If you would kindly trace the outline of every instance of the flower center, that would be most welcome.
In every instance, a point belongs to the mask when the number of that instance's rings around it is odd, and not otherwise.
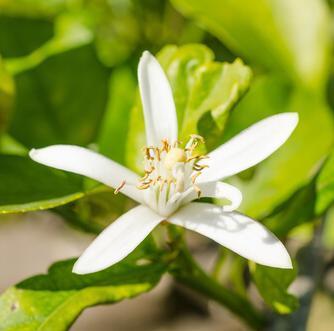
[[[179,147],[180,143],[176,142],[170,144],[167,140],[163,140],[160,147],[150,146],[144,148],[145,166],[145,174],[140,180],[137,187],[141,190],[145,190],[145,199],[148,205],[162,215],[166,216],[174,211],[180,206],[182,198],[187,191],[191,190],[195,190],[200,198],[201,190],[196,184],[196,178],[200,175],[202,170],[208,166],[197,163],[207,157],[197,152],[198,145],[204,142],[203,137],[196,135],[192,135],[184,148]]]

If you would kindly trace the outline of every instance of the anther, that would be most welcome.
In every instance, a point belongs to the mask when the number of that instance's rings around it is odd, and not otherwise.
[[[170,146],[167,139],[163,139],[162,141],[162,145],[161,152],[166,151],[168,153],[170,149]]]
[[[198,171],[202,171],[204,169],[210,167],[207,165],[202,165],[194,164],[193,166],[193,170]]]
[[[201,175],[201,172],[199,172],[195,173],[195,174],[191,176],[191,180],[193,184],[194,184],[198,176]]]
[[[126,183],[124,179],[119,186],[114,190],[114,193],[116,196],[125,185]]]
[[[193,186],[195,191],[197,194],[198,200],[201,196],[201,192],[202,193],[200,188],[196,185]]]

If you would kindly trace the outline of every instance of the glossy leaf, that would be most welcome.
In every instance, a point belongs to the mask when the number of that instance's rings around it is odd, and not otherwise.
[[[259,265],[252,263],[250,268],[251,270],[251,275],[254,282],[265,302],[270,306],[277,312],[281,314],[288,314],[292,312],[298,308],[299,304],[297,298],[292,295],[288,293],[288,287],[296,277],[297,273],[296,267],[293,269],[280,269],[267,267]]]
[[[126,259],[110,268],[100,272],[83,276],[76,275],[71,272],[74,260],[66,260],[52,265],[46,275],[38,275],[26,280],[7,290],[0,298],[0,320],[1,330],[5,331],[20,330],[33,331],[37,330],[41,331],[52,330],[63,331],[68,330],[78,316],[85,308],[100,304],[115,303],[122,300],[133,297],[150,290],[155,286],[166,269],[166,265],[160,260],[161,255],[153,251],[148,252],[144,249],[136,251]],[[146,263],[141,262],[144,258]]]
[[[29,148],[40,147],[57,143],[66,143],[84,145],[91,143],[95,136],[106,105],[107,97],[107,91],[108,73],[105,69],[97,60],[91,47],[86,46],[50,58],[32,70],[20,74],[15,77],[17,90],[16,105],[9,132],[17,140]]]
[[[0,213],[14,213],[40,209],[47,209],[70,202],[83,196],[83,192],[80,178],[73,175],[66,174],[40,165],[34,162],[26,157],[13,155],[0,155]]]
[[[228,45],[232,49],[252,62],[285,75],[300,84],[315,87],[322,87],[328,74],[330,39],[330,16],[329,11],[324,1],[312,0],[262,0],[254,2],[245,0],[211,0],[207,1],[195,0],[172,0],[173,4],[185,15],[193,18]]]

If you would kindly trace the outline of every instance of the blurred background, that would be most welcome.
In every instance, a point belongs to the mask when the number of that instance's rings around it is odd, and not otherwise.
[[[333,62],[333,3],[329,0],[261,0],[254,2],[243,0],[15,0],[0,0],[0,215],[0,292],[24,279],[46,271],[50,264],[62,259],[78,256],[98,232],[133,205],[130,201],[120,195],[98,190],[86,196],[84,191],[95,187],[95,183],[70,175],[33,165],[26,156],[30,148],[62,143],[88,146],[136,170],[141,166],[136,149],[144,144],[137,87],[136,70],[140,55],[145,49],[157,55],[171,81],[178,112],[186,124],[183,136],[191,127],[206,137],[208,151],[258,120],[279,112],[298,112],[301,117],[298,129],[284,147],[260,165],[232,178],[231,182],[242,190],[245,197],[240,211],[261,221],[285,242],[295,262],[295,273],[283,287],[285,292],[266,297],[265,292],[280,286],[280,275],[263,274],[261,281],[243,259],[194,234],[189,234],[189,242],[197,260],[223,284],[239,293],[250,297],[254,305],[270,316],[269,330],[292,330],[329,331],[334,329],[334,177],[333,131],[334,87]],[[112,306],[101,306],[87,309],[70,330],[248,330],[247,326],[225,309],[194,294],[166,276],[152,292]],[[213,87],[223,93],[210,94]],[[47,212],[35,210],[53,208]]]

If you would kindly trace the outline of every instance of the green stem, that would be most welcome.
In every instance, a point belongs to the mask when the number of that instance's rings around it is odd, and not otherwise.
[[[256,330],[261,330],[264,326],[266,321],[263,315],[260,314],[252,305],[248,300],[236,293],[228,289],[223,287],[217,282],[202,270],[200,266],[193,259],[186,247],[184,247],[175,261],[172,269],[171,270],[172,275],[181,283],[197,291],[211,299],[221,304],[240,317],[251,327]]]

